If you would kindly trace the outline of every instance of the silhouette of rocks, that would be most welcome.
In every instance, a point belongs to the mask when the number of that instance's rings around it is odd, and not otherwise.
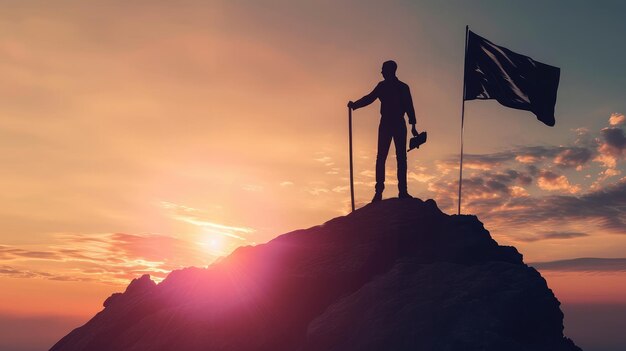
[[[475,216],[450,216],[441,212],[432,199],[425,202],[418,199],[391,199],[363,207],[347,216],[333,219],[322,225],[285,234],[263,245],[239,248],[229,256],[207,268],[188,268],[171,272],[158,286],[146,276],[133,280],[125,292],[114,294],[104,302],[105,308],[83,326],[74,330],[52,347],[51,351],[106,350],[238,350],[343,350],[581,350],[564,336],[560,304],[537,271],[523,263],[521,256],[514,247],[498,246]]]

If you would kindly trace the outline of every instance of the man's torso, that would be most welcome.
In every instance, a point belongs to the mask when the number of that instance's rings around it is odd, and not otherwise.
[[[397,79],[392,80],[383,80],[378,85],[378,97],[381,102],[381,107],[380,111],[382,120],[404,120],[404,114],[406,111],[406,102],[404,101],[406,98],[408,87],[406,84]]]

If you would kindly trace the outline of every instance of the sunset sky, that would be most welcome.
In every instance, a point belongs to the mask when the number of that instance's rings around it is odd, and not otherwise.
[[[465,25],[493,42],[561,69],[555,128],[539,123],[532,113],[505,108],[494,101],[468,101],[465,106],[464,214],[476,214],[500,245],[516,245],[527,263],[565,261],[537,266],[565,307],[566,334],[587,350],[615,350],[626,342],[616,325],[626,326],[626,39],[625,2],[615,1],[464,1],[3,1],[0,13],[0,239],[0,350],[32,350],[46,348],[101,309],[104,298],[123,289],[131,279],[147,272],[158,282],[177,267],[204,266],[242,245],[262,243],[291,230],[313,226],[349,212],[347,102],[364,96],[381,80],[380,65],[389,58],[398,62],[398,77],[411,87],[419,130],[428,130],[429,142],[409,155],[409,193],[423,199],[434,198],[445,213],[456,213],[464,38]],[[358,207],[368,202],[373,194],[378,102],[354,113],[355,193]],[[389,157],[386,197],[395,197],[395,157]],[[594,325],[592,332],[581,327],[585,323]],[[572,260],[591,257],[615,260]]]

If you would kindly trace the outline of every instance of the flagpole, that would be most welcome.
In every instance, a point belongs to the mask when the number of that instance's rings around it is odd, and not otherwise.
[[[355,210],[354,190],[353,179],[353,162],[352,139],[352,108],[348,107],[349,113],[349,157],[350,179],[350,184],[351,202],[351,206],[353,213]]]
[[[461,212],[462,177],[463,163],[463,145],[464,123],[464,117],[465,95],[466,91],[465,72],[467,64],[467,57],[468,35],[468,25],[466,25],[465,38],[464,62],[463,77],[463,88],[461,116],[461,121],[460,144],[460,164],[459,179],[458,202],[458,213],[460,216]]]

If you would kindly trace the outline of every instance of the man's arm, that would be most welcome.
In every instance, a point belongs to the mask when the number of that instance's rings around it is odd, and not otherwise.
[[[347,106],[353,109],[357,109],[363,107],[364,107],[372,103],[377,99],[379,94],[378,95],[379,88],[380,82],[373,90],[373,91],[355,102],[350,102]]]
[[[410,91],[410,89],[407,84],[406,87],[404,100],[405,110],[408,116],[409,122],[412,126],[412,133],[415,137],[417,135],[417,131],[415,126],[416,122],[416,117],[413,103],[412,98]]]
[[[408,116],[409,120],[409,124],[415,125],[416,123],[416,117],[410,89],[407,84],[405,92],[404,106],[405,104],[405,110]]]

